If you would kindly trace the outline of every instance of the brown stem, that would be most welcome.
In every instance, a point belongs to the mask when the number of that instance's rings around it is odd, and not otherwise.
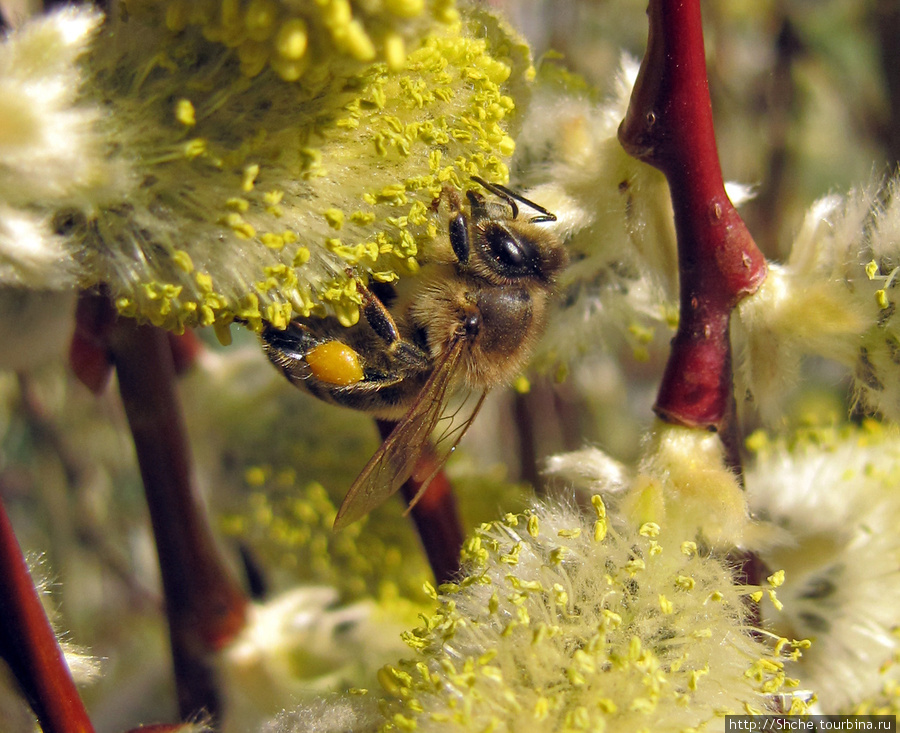
[[[439,584],[450,581],[460,571],[460,554],[464,537],[454,494],[445,473],[442,468],[434,476],[426,492],[410,512],[436,580]],[[434,473],[438,459],[430,446],[423,453],[416,465],[411,476],[402,486],[401,492],[407,503],[417,495],[424,481]],[[390,421],[376,420],[383,439],[389,436],[396,424]]]
[[[94,729],[79,696],[60,648],[28,571],[27,565],[2,502],[0,502],[0,655],[6,660],[36,716],[44,733],[93,733]]]
[[[890,113],[888,125],[885,131],[886,143],[893,168],[900,164],[900,50],[896,41],[900,28],[900,0],[878,0],[875,5],[874,20],[878,34],[882,66]]]
[[[235,636],[246,623],[247,600],[226,567],[216,545],[192,478],[188,443],[175,384],[175,369],[167,332],[154,327],[137,325],[126,319],[118,319],[110,339],[121,396],[134,441],[155,536],[164,592],[181,714],[187,718],[202,709],[214,717],[221,711],[213,664],[212,654]]]
[[[706,71],[699,0],[651,0],[648,11],[650,22],[648,48],[641,67],[627,114],[619,129],[619,140],[630,154],[662,171],[668,180],[673,205],[678,244],[680,287],[680,321],[654,409],[663,419],[687,426],[719,430],[729,421],[733,403],[729,321],[732,308],[745,296],[756,291],[766,275],[766,262],[726,194],[715,141]]]
[[[531,393],[524,394],[516,392],[514,396],[513,411],[515,434],[518,445],[519,453],[520,479],[530,485],[540,492],[541,480],[537,456],[537,442],[535,431],[534,421],[529,398]]]

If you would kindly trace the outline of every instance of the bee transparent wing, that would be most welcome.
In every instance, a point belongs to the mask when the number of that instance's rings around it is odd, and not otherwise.
[[[487,390],[484,390],[475,402],[473,406],[469,406],[470,395],[452,415],[441,416],[440,420],[447,419],[450,423],[446,430],[439,436],[434,445],[434,459],[428,467],[433,467],[430,474],[423,480],[414,475],[410,478],[420,481],[420,485],[416,493],[409,502],[403,516],[407,516],[422,497],[428,488],[476,417],[482,405],[487,394]],[[456,419],[468,406],[468,414],[457,424]]]
[[[465,339],[459,337],[436,364],[432,374],[410,408],[363,469],[347,493],[335,518],[334,529],[338,530],[363,517],[396,492],[411,475],[419,459],[426,450],[431,435],[443,415],[451,385],[462,362],[461,358],[466,345]],[[448,445],[437,466],[443,464],[474,416],[474,411],[462,427],[452,428],[446,432],[455,434],[452,445]]]

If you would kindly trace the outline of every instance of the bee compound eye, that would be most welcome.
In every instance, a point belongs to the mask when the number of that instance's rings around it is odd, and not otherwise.
[[[499,228],[491,228],[487,234],[487,239],[490,250],[493,255],[502,265],[512,268],[518,268],[522,266],[525,261],[525,254],[517,241],[505,229]]]
[[[338,386],[348,386],[362,381],[364,374],[357,352],[350,347],[336,340],[324,342],[308,351],[305,356],[305,360],[308,365],[313,376],[321,382]]]

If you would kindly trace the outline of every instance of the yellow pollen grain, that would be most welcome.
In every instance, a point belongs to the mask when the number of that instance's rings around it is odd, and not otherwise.
[[[202,138],[196,138],[185,143],[183,150],[186,158],[192,160],[206,153],[207,149],[207,141]]]
[[[195,126],[196,122],[195,109],[192,103],[187,99],[181,99],[176,103],[175,116],[177,121],[187,127]]]
[[[311,255],[310,250],[306,247],[300,247],[295,254],[294,258],[292,263],[294,267],[299,267],[303,265],[309,261]]]
[[[331,0],[325,4],[325,6],[322,11],[322,17],[325,24],[332,29],[337,29],[345,27],[352,20],[352,12],[349,0]]]
[[[674,613],[674,605],[664,594],[659,594],[658,599],[661,610],[663,614],[668,615]]]
[[[198,272],[195,276],[195,280],[201,293],[206,294],[211,294],[213,291],[213,283],[212,278],[208,273]]]
[[[239,213],[233,212],[225,216],[224,223],[231,228],[238,237],[242,239],[250,239],[254,237],[256,233],[255,229],[250,223],[243,219]]]
[[[282,80],[289,82],[295,82],[301,78],[309,65],[306,57],[296,60],[286,59],[279,56],[274,58],[270,59],[270,65],[275,72],[280,76]]]
[[[250,39],[260,42],[267,40],[271,34],[278,16],[278,6],[271,0],[251,0],[245,13],[244,20],[246,30]]]
[[[255,184],[255,180],[259,173],[260,169],[259,164],[252,164],[247,166],[243,169],[242,176],[241,189],[245,192],[251,192],[254,188]]]
[[[498,144],[498,149],[501,154],[505,156],[511,156],[515,151],[515,141],[508,135],[504,135]]]
[[[425,0],[384,0],[384,7],[390,12],[401,17],[407,18],[411,18],[421,14],[425,6]]]
[[[374,44],[359,21],[354,19],[348,23],[345,29],[345,40],[348,50],[353,57],[359,61],[370,61],[375,58],[376,52]]]
[[[513,388],[517,393],[521,394],[525,394],[529,393],[531,389],[531,385],[529,380],[525,375],[521,375],[517,377],[513,384]]]
[[[241,73],[248,78],[252,78],[256,76],[264,69],[269,58],[269,46],[265,43],[248,39],[240,44],[237,50],[239,59],[241,64]]]
[[[324,216],[329,226],[336,230],[342,229],[344,221],[344,214],[342,210],[335,208],[330,208],[324,212]]]
[[[245,213],[249,210],[250,204],[248,200],[241,197],[232,197],[226,200],[226,207],[231,210],[241,213]]]
[[[406,60],[406,48],[404,39],[398,33],[388,33],[384,40],[384,51],[385,59],[391,71],[399,71],[404,67]]]
[[[303,19],[294,17],[289,19],[282,23],[275,37],[275,48],[278,54],[285,59],[292,61],[296,61],[302,58],[307,50],[308,40],[308,28],[306,23]]]
[[[271,232],[267,232],[262,234],[260,238],[263,244],[267,247],[274,250],[279,250],[285,246],[285,242],[282,236],[276,234]]]
[[[188,252],[181,250],[176,250],[171,257],[175,265],[185,273],[190,273],[193,271],[194,267],[192,260]]]

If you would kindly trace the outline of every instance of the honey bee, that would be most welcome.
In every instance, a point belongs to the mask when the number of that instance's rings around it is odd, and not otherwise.
[[[441,467],[474,419],[489,389],[511,381],[522,369],[544,327],[558,276],[568,261],[562,242],[541,224],[557,220],[553,213],[507,188],[473,176],[472,180],[499,200],[490,200],[475,190],[466,191],[466,207],[455,189],[445,188],[435,205],[445,202],[450,212],[447,237],[437,241],[420,272],[404,290],[375,283],[370,287],[357,280],[362,302],[360,323],[348,329],[332,318],[294,319],[284,331],[265,325],[261,337],[267,356],[291,382],[323,400],[364,411],[397,424],[354,481],[337,514],[334,524],[336,530],[358,520],[396,492],[410,476],[436,427],[444,419],[451,423],[436,440]],[[463,385],[470,395],[453,416],[445,414],[449,397]],[[538,212],[529,218],[520,217],[519,204]],[[423,494],[436,470],[409,504],[410,510]]]

